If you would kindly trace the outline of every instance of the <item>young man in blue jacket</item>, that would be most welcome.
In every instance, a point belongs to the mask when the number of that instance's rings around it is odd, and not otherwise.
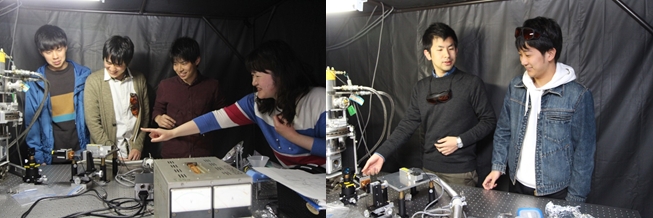
[[[584,202],[590,190],[591,178],[594,166],[594,155],[596,147],[596,136],[593,98],[589,89],[575,80],[576,76],[573,68],[558,61],[562,48],[562,36],[561,29],[555,21],[549,18],[539,17],[524,21],[523,27],[515,29],[515,44],[519,53],[520,60],[526,71],[511,81],[504,102],[494,137],[494,146],[492,162],[492,171],[483,182],[484,189],[496,188],[496,180],[505,173],[507,165],[511,182],[510,191],[530,195]]]
[[[67,39],[65,32],[59,27],[51,25],[44,25],[37,30],[34,40],[39,52],[44,58],[48,62],[36,71],[43,75],[50,83],[49,90],[45,90],[45,85],[43,81],[35,82],[28,82],[30,89],[26,92],[25,109],[25,124],[30,123],[34,117],[37,120],[29,131],[26,140],[28,146],[35,149],[35,162],[41,164],[62,163],[66,160],[52,160],[52,150],[71,148],[76,151],[85,149],[89,141],[89,132],[85,124],[83,98],[84,87],[86,78],[91,72],[89,68],[66,59]],[[35,114],[41,103],[45,104],[40,114]],[[42,103],[43,96],[47,94],[48,98]]]

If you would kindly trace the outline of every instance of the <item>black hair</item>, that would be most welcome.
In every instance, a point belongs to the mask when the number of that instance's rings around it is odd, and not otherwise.
[[[59,27],[52,25],[42,25],[36,32],[34,37],[34,41],[37,48],[40,53],[46,51],[53,50],[59,47],[67,47],[67,37],[64,31]]]
[[[425,31],[422,37],[422,42],[424,50],[430,51],[433,43],[433,39],[436,37],[443,38],[441,39],[445,40],[449,37],[453,38],[455,48],[457,48],[458,40],[455,31],[450,27],[443,23],[437,22],[430,25]]]
[[[170,50],[169,55],[171,62],[173,62],[178,59],[191,62],[195,62],[200,55],[200,49],[199,45],[197,41],[191,38],[187,37],[183,37],[175,40]]]
[[[270,71],[277,91],[276,96],[276,100],[272,98],[264,99],[256,99],[258,109],[263,113],[272,114],[278,107],[281,111],[281,115],[287,122],[292,123],[296,113],[296,108],[298,100],[309,92],[311,87],[315,86],[316,82],[311,77],[309,67],[298,59],[298,58],[289,45],[282,41],[278,40],[274,40],[263,43],[246,57],[246,68],[250,73],[261,72],[267,73],[266,70]]]
[[[131,40],[128,36],[120,36],[114,35],[105,42],[103,49],[103,57],[102,55],[103,60],[109,59],[112,64],[120,65],[125,62],[125,66],[128,66],[133,57],[134,51],[134,46]]]
[[[539,33],[540,37],[536,39],[526,40],[524,39],[523,35],[516,37],[515,41],[515,45],[518,50],[526,49],[526,45],[535,48],[543,54],[553,48],[557,49],[554,59],[555,63],[559,58],[561,53],[563,40],[562,36],[562,32],[560,27],[554,19],[543,17],[537,17],[535,18],[529,19],[524,22],[522,27],[530,28]]]

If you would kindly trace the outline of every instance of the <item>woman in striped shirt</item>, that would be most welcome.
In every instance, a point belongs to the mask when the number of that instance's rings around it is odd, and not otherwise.
[[[143,131],[149,132],[153,142],[167,141],[172,138],[238,126],[252,124],[258,124],[280,163],[286,167],[292,167],[297,165],[312,164],[324,167],[326,151],[325,133],[326,123],[326,90],[322,87],[317,87],[310,74],[288,45],[281,41],[270,41],[263,44],[248,55],[246,61],[246,66],[252,77],[252,84],[257,91],[244,97],[233,104],[224,108],[202,115],[176,128],[170,130],[143,128]]]

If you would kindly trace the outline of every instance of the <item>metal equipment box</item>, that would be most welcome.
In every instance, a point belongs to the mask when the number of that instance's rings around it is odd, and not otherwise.
[[[155,192],[154,209],[155,217],[191,217],[195,218],[204,217],[241,217],[250,216],[252,178],[216,157],[202,157],[200,158],[168,159],[160,159],[154,160],[154,188]]]

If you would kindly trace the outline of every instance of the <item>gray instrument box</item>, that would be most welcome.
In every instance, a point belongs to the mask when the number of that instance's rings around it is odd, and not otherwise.
[[[250,216],[252,178],[216,157],[203,157],[199,158],[169,159],[154,159],[154,188],[155,192],[154,209],[156,217],[173,217],[177,218],[184,217],[239,217]]]

